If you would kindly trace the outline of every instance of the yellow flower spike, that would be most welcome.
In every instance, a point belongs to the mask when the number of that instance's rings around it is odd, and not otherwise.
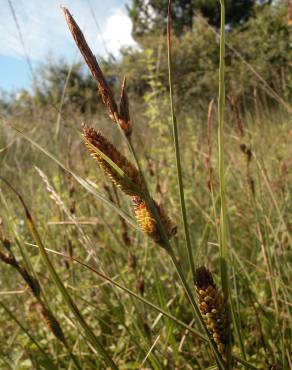
[[[227,344],[229,333],[229,327],[226,312],[226,307],[223,296],[217,287],[214,281],[211,273],[206,267],[202,266],[196,270],[196,289],[199,302],[199,306],[202,316],[207,328],[212,336],[214,341],[216,344],[219,352],[225,362],[227,361],[226,354]]]
[[[157,224],[149,208],[144,201],[140,197],[136,196],[137,197],[133,197],[133,204],[137,222],[142,230],[151,238],[158,244],[163,245],[163,240],[162,236],[159,231]],[[154,200],[154,203],[158,211],[159,217],[160,215],[161,222],[164,227],[166,234],[168,238],[176,234],[177,228],[172,222],[165,212],[161,205],[158,205]]]

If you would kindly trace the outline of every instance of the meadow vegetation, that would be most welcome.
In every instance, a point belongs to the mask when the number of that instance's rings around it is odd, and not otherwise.
[[[226,104],[217,104],[219,92],[224,100],[223,81],[218,81],[219,62],[223,61],[215,15],[213,25],[200,16],[190,28],[172,36],[172,64],[165,34],[154,32],[136,36],[140,43],[140,50],[124,50],[120,61],[109,59],[100,62],[101,72],[70,14],[64,9],[69,27],[94,76],[88,74],[81,63],[71,66],[51,63],[41,68],[34,89],[1,100],[0,145],[0,272],[0,369],[226,369],[292,369],[291,314],[292,209],[291,108],[291,59],[289,65],[289,26],[286,3],[280,2],[275,5],[265,4],[241,25],[226,29]],[[169,99],[169,82],[174,91]],[[222,107],[225,113],[223,126]]]

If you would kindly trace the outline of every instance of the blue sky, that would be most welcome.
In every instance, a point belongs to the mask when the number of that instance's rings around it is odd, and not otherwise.
[[[130,0],[11,0],[24,40],[25,48],[34,68],[43,63],[49,58],[56,60],[62,58],[69,62],[77,61],[79,57],[71,36],[67,28],[63,14],[60,8],[60,4],[68,7],[84,33],[89,44],[96,54],[102,56],[106,55],[105,44],[107,51],[117,56],[121,46],[135,45],[131,35],[131,22],[127,15],[125,4],[130,3]],[[9,0],[0,0],[1,13],[0,32],[0,89],[12,92],[22,88],[29,88],[31,81],[31,75],[25,59],[24,49],[20,41],[19,34],[9,4]]]

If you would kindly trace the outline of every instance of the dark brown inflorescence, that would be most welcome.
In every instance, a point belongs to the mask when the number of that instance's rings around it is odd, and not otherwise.
[[[122,190],[125,194],[132,196],[139,194],[144,188],[143,182],[139,172],[132,163],[131,163],[98,131],[85,125],[83,126],[83,136],[88,149],[92,156],[97,162],[101,168],[114,184]],[[119,175],[105,159],[95,151],[93,147],[96,148],[104,154],[121,169],[127,178]]]
[[[129,102],[127,92],[126,78],[124,78],[123,81],[121,89],[120,103],[119,108],[119,123],[121,127],[127,136],[130,136],[132,132],[132,126],[129,107]]]
[[[43,303],[42,303],[40,304],[39,305],[39,309],[42,316],[47,325],[48,329],[54,334],[56,338],[60,340],[61,342],[65,343],[65,339],[63,331],[59,323],[53,314],[47,309]]]
[[[160,232],[154,217],[151,212],[151,211],[145,202],[140,198],[141,197],[136,196],[132,198],[133,200],[133,204],[137,222],[142,230],[157,243],[163,246],[163,238]],[[168,238],[176,234],[177,228],[172,222],[165,212],[161,205],[158,205],[154,200],[153,202],[157,209],[162,224],[165,230],[166,234]]]
[[[61,7],[63,11],[69,28],[78,48],[83,56],[93,76],[97,83],[98,89],[104,104],[109,110],[109,115],[115,122],[116,118],[114,117],[118,116],[118,109],[112,92],[97,62],[96,58],[89,47],[87,43],[81,30],[70,13],[67,8]]]
[[[227,314],[227,310],[223,295],[216,286],[211,273],[206,267],[202,266],[196,270],[196,288],[199,302],[199,306],[203,319],[208,330],[217,346],[219,352],[226,363],[227,360],[227,348],[229,333],[229,328]]]
[[[130,137],[132,132],[132,126],[130,121],[129,104],[126,89],[126,81],[124,78],[122,85],[121,92],[120,105],[119,110],[115,100],[114,95],[93,53],[88,45],[82,32],[67,8],[61,7],[64,13],[67,23],[75,42],[90,70],[97,84],[98,90],[101,96],[102,100],[108,111],[110,119],[118,124],[124,132],[127,137]]]

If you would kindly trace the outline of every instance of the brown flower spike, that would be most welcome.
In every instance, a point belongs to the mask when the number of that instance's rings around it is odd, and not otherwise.
[[[67,8],[61,6],[63,11],[69,28],[74,39],[76,44],[84,58],[95,80],[96,80],[99,92],[105,105],[109,110],[109,115],[112,120],[116,121],[118,114],[118,109],[112,92],[100,68],[96,59],[88,45],[81,30]]]
[[[144,187],[142,179],[138,171],[132,163],[131,163],[98,131],[85,125],[84,124],[83,131],[83,136],[85,139],[85,144],[87,145],[88,149],[92,156],[94,158],[105,173],[116,186],[120,188],[123,192],[130,196],[134,196],[138,194],[143,191]],[[117,173],[110,165],[110,164],[97,153],[92,146],[96,147],[121,169],[128,178],[130,182]]]
[[[118,124],[124,132],[127,137],[130,137],[132,132],[132,125],[129,110],[129,104],[126,87],[126,79],[124,78],[121,89],[120,103],[119,110],[112,91],[106,80],[105,76],[100,68],[96,58],[89,47],[81,30],[76,22],[67,8],[61,6],[65,16],[67,23],[75,42],[90,70],[92,75],[95,80],[104,105],[108,108],[110,119]]]
[[[137,222],[142,230],[157,243],[163,247],[163,239],[161,234],[159,231],[156,221],[149,208],[143,200],[140,197],[136,196],[133,199],[133,204]],[[177,228],[172,222],[165,212],[161,205],[158,205],[154,200],[154,204],[156,207],[161,220],[161,222],[164,227],[166,234],[168,238],[176,234]]]
[[[46,323],[49,330],[53,333],[55,337],[63,343],[66,343],[63,331],[59,323],[53,314],[47,309],[43,303],[40,303],[39,305],[39,309],[42,317]]]
[[[131,136],[132,130],[132,126],[129,108],[129,102],[127,92],[126,78],[124,78],[123,81],[121,89],[120,103],[119,110],[119,123],[121,127],[125,133],[128,137]]]
[[[199,303],[199,307],[204,321],[208,330],[217,346],[219,352],[226,363],[227,360],[227,348],[229,333],[229,328],[227,314],[227,310],[223,295],[218,289],[214,281],[211,272],[206,267],[202,266],[196,270],[196,287]]]

